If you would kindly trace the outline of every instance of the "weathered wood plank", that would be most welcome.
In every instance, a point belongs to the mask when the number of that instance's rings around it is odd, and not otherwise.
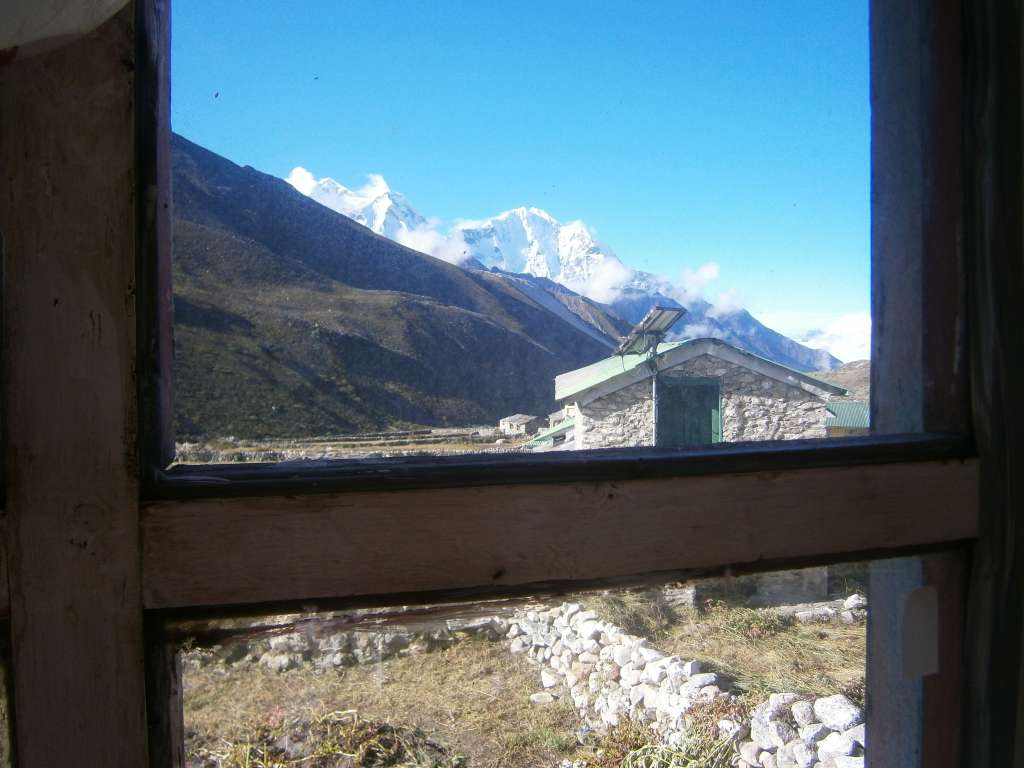
[[[885,550],[968,539],[975,535],[976,466],[973,461],[946,461],[584,484],[499,486],[378,493],[153,502],[143,510],[144,600],[147,609],[521,585],[542,582],[612,578],[637,574]]]
[[[1020,319],[1024,296],[1024,82],[1024,8],[1020,2],[978,0],[966,6],[965,50],[968,59],[966,95],[967,135],[965,254],[971,274],[970,311],[971,390],[975,435],[981,462],[980,530],[971,563],[971,582],[967,609],[964,766],[1024,765],[1024,524],[1024,412],[1020,407],[1020,395],[1024,390],[1024,326]]]
[[[10,613],[10,596],[8,571],[9,565],[7,516],[5,512],[0,512],[0,620],[8,620]]]
[[[148,768],[185,768],[185,737],[183,705],[184,698],[181,657],[178,645],[170,640],[163,624],[157,616],[148,621],[146,657],[147,675],[147,692],[150,704],[147,710],[149,729],[149,759]]]
[[[171,188],[169,59],[170,55],[170,11],[167,0],[140,0],[136,4],[137,53],[136,60],[136,179],[139,201],[137,208],[138,289],[139,405],[140,439],[144,486],[154,481],[153,468],[165,468],[174,458],[173,390],[173,327],[172,266],[172,192]]]
[[[130,7],[90,35],[59,50],[0,68],[0,224],[6,243],[5,339],[9,552],[17,763],[21,768],[65,766],[140,766],[146,763],[146,728],[135,443],[135,395],[133,84],[134,35]]]
[[[152,489],[155,499],[272,496],[317,493],[338,493],[497,485],[615,481],[831,467],[896,462],[944,460],[974,457],[972,442],[959,435],[913,433],[851,437],[716,444],[676,449],[646,447],[557,452],[399,457],[382,459],[220,464],[216,465],[178,465],[160,474],[159,481]]]
[[[961,253],[961,114],[960,0],[932,0],[907,4],[876,2],[871,3],[872,135],[872,432],[883,433],[933,430],[969,434],[967,372],[965,275]],[[947,692],[960,681],[959,668],[946,657],[938,672],[926,678],[905,675],[900,650],[904,605],[901,597],[925,586],[921,562],[909,559],[872,566],[872,590],[884,598],[873,602],[868,626],[869,760],[873,766],[957,765],[957,716]],[[930,574],[943,591],[937,597],[944,607],[964,588],[952,583],[961,571]],[[944,723],[942,732],[923,731],[927,723]],[[942,630],[954,634],[962,629],[945,623]],[[940,560],[931,569],[940,571],[949,560]],[[949,634],[942,639],[946,646],[957,643]]]

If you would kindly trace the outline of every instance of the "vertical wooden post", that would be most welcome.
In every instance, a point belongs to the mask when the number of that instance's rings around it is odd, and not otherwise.
[[[7,372],[9,563],[17,758],[20,768],[144,766],[147,760],[136,453],[135,316],[134,30],[130,5],[91,35],[48,54],[0,68],[0,224],[6,245],[5,362]]]
[[[893,3],[876,0],[871,5],[872,192],[872,351],[871,422],[873,432],[970,432],[967,377],[965,277],[961,245],[962,187],[961,179],[962,79],[960,0],[935,0],[919,3]],[[958,766],[960,738],[957,692],[962,680],[962,622],[965,572],[961,555],[880,562],[871,571],[872,604],[868,629],[868,762],[873,766]],[[910,660],[902,657],[905,602],[919,589],[936,591],[938,669],[924,674],[910,673]]]
[[[1024,565],[1024,487],[1024,414],[1018,404],[1024,388],[1024,326],[1021,321],[1021,302],[1024,295],[1024,106],[1024,8],[1019,0],[978,0],[968,5],[965,49],[970,55],[966,98],[969,129],[965,144],[969,160],[965,172],[967,192],[965,239],[970,274],[971,366],[972,401],[980,468],[979,538],[974,550],[967,617],[967,684],[964,689],[966,740],[970,745],[965,766],[1024,765]]]

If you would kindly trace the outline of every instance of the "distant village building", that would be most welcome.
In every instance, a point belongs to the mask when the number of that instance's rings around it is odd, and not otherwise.
[[[555,398],[574,411],[571,448],[579,449],[654,446],[674,448],[725,441],[784,440],[827,436],[828,406],[831,396],[845,395],[847,390],[745,351],[717,339],[704,338],[678,342],[657,343],[636,353],[617,354],[591,365],[555,377]],[[552,444],[536,446],[542,450],[556,446]]]
[[[516,414],[503,418],[499,422],[499,431],[505,435],[511,437],[524,436],[532,434],[542,427],[545,423],[545,419],[540,417],[524,414]]]
[[[865,435],[870,434],[869,408],[869,402],[861,400],[834,400],[827,405],[828,415],[826,421],[826,429],[828,437],[837,437]]]

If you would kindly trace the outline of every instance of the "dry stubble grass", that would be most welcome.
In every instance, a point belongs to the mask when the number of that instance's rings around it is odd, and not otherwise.
[[[519,656],[510,656],[506,644],[470,639],[446,650],[318,674],[307,667],[277,673],[251,663],[232,666],[214,664],[185,673],[185,704],[186,750],[194,754],[200,749],[250,741],[254,733],[278,733],[297,712],[312,718],[334,711],[354,709],[367,720],[421,728],[426,735],[466,758],[472,768],[551,767],[577,750],[573,731],[577,723],[570,705],[562,701],[547,705],[532,705],[527,697],[541,688],[537,668]]]
[[[303,668],[279,674],[252,663],[231,667],[215,664],[186,674],[185,715],[189,749],[228,742],[246,742],[256,733],[285,728],[288,720],[298,716],[313,718],[335,711],[354,709],[369,720],[420,728],[451,751],[467,757],[470,768],[556,766],[560,759],[587,755],[589,766],[619,768],[626,754],[651,740],[647,727],[608,736],[600,759],[577,747],[573,736],[577,720],[568,702],[539,706],[529,704],[528,695],[540,689],[538,669],[520,656],[510,656],[506,643],[466,640],[447,650],[322,674]],[[818,695],[842,692],[863,704],[865,625],[795,624],[772,609],[757,609],[717,602],[700,609],[670,608],[657,594],[623,593],[582,599],[608,620],[649,638],[661,651],[700,661],[735,682],[739,696],[723,712],[714,707],[692,712],[695,730],[708,730],[698,739],[710,749],[716,741],[716,722],[723,717],[742,718],[771,692],[788,691]]]
[[[754,609],[713,603],[705,609],[681,609],[671,629],[659,646],[668,653],[701,660],[709,667],[733,680],[741,690],[751,692],[791,692],[821,695],[843,692],[855,699],[862,698],[866,655],[865,624],[800,624],[783,617],[774,609]]]

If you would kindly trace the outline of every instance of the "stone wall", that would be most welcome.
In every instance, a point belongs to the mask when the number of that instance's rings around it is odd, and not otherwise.
[[[512,654],[524,654],[541,667],[540,678],[545,691],[530,697],[538,705],[568,695],[585,726],[601,732],[627,719],[648,723],[661,742],[677,748],[686,744],[689,711],[700,704],[733,699],[729,682],[714,672],[705,671],[700,661],[666,655],[638,637],[629,634],[576,603],[566,603],[549,609],[525,611],[515,616],[508,632]],[[842,695],[811,697],[777,692],[753,710],[750,720],[741,722],[723,719],[717,722],[720,737],[731,739],[735,753],[731,765],[747,768],[863,768],[866,743],[863,712]],[[863,620],[863,603],[858,603],[859,620]]]
[[[652,446],[654,442],[654,412],[651,380],[647,379],[619,390],[581,407],[579,416],[576,420],[575,437],[578,448],[599,448]]]
[[[665,377],[694,377],[719,379],[721,389],[721,413],[722,439],[727,442],[798,439],[803,438],[826,437],[826,401],[801,389],[709,355],[702,355],[660,374]]]
[[[727,442],[777,440],[826,437],[826,401],[801,389],[709,355],[703,355],[658,374],[666,378],[683,377],[712,378],[720,381],[722,439]],[[654,445],[654,411],[651,380],[644,380],[582,406],[576,433],[577,446],[581,448],[638,447]]]

